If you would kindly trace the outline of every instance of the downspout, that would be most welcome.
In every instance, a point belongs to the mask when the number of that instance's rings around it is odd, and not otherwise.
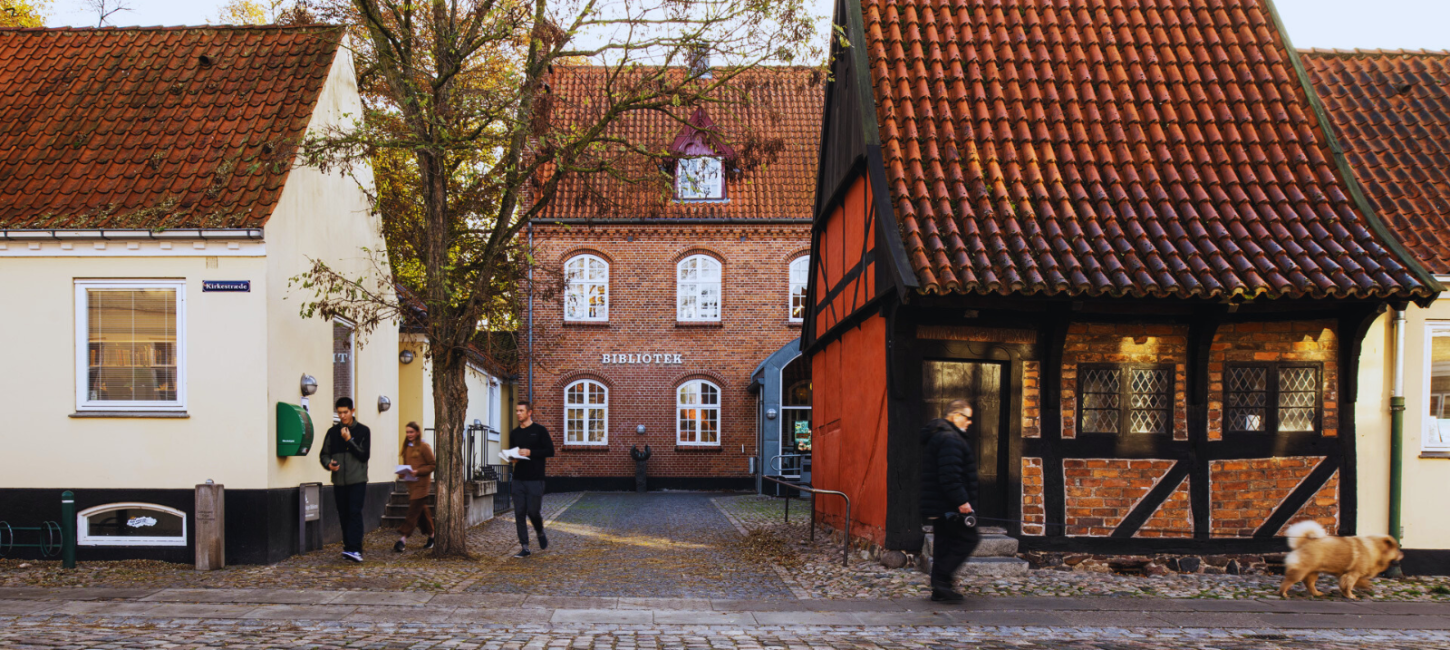
[[[1390,403],[1391,415],[1390,450],[1390,481],[1388,533],[1399,541],[1402,536],[1401,511],[1402,507],[1403,438],[1403,419],[1406,401],[1404,395],[1405,335],[1406,323],[1404,310],[1396,309],[1394,315],[1393,385]]]
[[[528,386],[527,399],[532,405],[534,398],[534,330],[533,326],[534,302],[534,288],[532,283],[534,274],[533,265],[534,247],[533,242],[534,230],[532,221],[528,225],[528,246],[530,261],[527,277],[529,282],[529,290],[527,310],[527,326],[528,330],[527,337],[527,344],[529,357],[528,362]]]

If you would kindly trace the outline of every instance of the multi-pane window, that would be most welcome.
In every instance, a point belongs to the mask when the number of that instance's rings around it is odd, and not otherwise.
[[[714,322],[721,320],[721,263],[708,255],[693,255],[679,262],[677,266],[677,320],[687,322]]]
[[[1229,364],[1224,373],[1224,427],[1228,432],[1245,433],[1284,432],[1310,432],[1318,429],[1322,367],[1316,364]]]
[[[580,255],[570,259],[565,265],[566,284],[565,301],[565,321],[608,321],[608,295],[609,265],[605,260],[593,255]]]
[[[333,373],[334,399],[333,404],[340,398],[346,397],[351,399],[355,397],[355,374],[354,369],[355,353],[355,327],[350,323],[340,320],[333,320]],[[333,418],[338,419],[334,411]]]
[[[184,407],[184,283],[178,282],[81,281],[76,283],[78,324],[77,385],[77,409],[82,410],[164,410]]]
[[[676,169],[676,199],[683,201],[716,200],[725,200],[725,186],[724,169],[721,158],[703,156],[678,159]]]
[[[1422,451],[1443,452],[1450,451],[1450,323],[1434,322],[1427,324],[1426,338],[1425,399],[1428,405],[1428,412],[1423,426]]]
[[[580,380],[569,385],[565,391],[565,444],[607,445],[608,389],[600,383],[590,380]]]
[[[789,321],[794,322],[803,322],[806,306],[806,292],[809,274],[810,257],[806,256],[792,261],[789,266]]]
[[[681,445],[719,445],[720,409],[720,392],[717,386],[705,380],[692,380],[680,386],[677,392],[677,442]]]
[[[1081,416],[1080,431],[1090,434],[1168,434],[1172,432],[1173,392],[1173,366],[1141,366],[1085,365],[1079,368],[1078,376]]]

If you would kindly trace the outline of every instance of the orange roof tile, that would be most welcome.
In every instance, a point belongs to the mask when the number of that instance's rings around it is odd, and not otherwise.
[[[93,228],[235,228],[263,226],[278,201],[293,155],[291,146],[304,132],[341,40],[340,27],[191,27],[186,28],[0,29],[0,227],[58,229]]]
[[[577,219],[601,217],[653,218],[808,218],[812,217],[825,74],[813,68],[765,66],[744,72],[730,82],[734,88],[748,89],[749,103],[727,102],[705,104],[703,117],[695,114],[700,107],[681,107],[678,117],[650,111],[629,112],[609,133],[666,157],[671,146],[690,139],[680,121],[693,117],[717,128],[721,147],[738,153],[739,174],[727,175],[726,202],[680,202],[672,200],[673,187],[662,173],[659,183],[629,183],[604,174],[576,175],[561,182],[556,197],[538,219]],[[551,77],[550,120],[556,126],[580,123],[598,109],[607,86],[606,69],[600,66],[559,66]],[[631,176],[643,176],[634,169]]]
[[[862,0],[865,38],[886,173],[906,253],[923,292],[1226,298],[1230,296],[1426,297],[1439,287],[1354,200],[1316,117],[1275,20],[1261,0]]]
[[[1432,272],[1450,274],[1450,52],[1308,50],[1300,55],[1357,177],[1377,212]]]

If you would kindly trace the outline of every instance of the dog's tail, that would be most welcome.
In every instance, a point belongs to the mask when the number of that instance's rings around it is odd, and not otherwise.
[[[1324,538],[1329,535],[1320,524],[1312,520],[1305,520],[1296,523],[1289,527],[1286,534],[1290,549],[1298,549],[1305,541]]]

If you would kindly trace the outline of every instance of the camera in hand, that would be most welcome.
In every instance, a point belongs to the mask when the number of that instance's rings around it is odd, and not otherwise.
[[[975,528],[977,525],[977,519],[975,514],[964,514],[957,511],[951,511],[944,514],[944,520],[960,523],[968,528]]]

